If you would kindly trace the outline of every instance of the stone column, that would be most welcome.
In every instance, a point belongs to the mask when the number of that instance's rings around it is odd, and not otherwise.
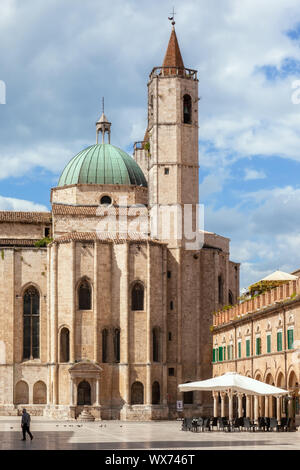
[[[259,416],[261,417],[265,416],[264,411],[264,398],[265,397],[261,396],[259,398]]]
[[[269,417],[269,397],[267,396],[265,396],[265,417]]]
[[[254,419],[256,423],[258,422],[259,412],[259,403],[258,398],[259,398],[256,394],[254,397]]]
[[[98,262],[99,264],[98,257],[98,244],[96,240],[94,243],[94,276],[93,303],[94,325],[94,361],[98,363],[99,349],[99,330],[98,326],[99,324],[98,299]]]
[[[162,403],[166,406],[168,402],[167,397],[168,390],[167,392],[167,382],[168,378],[167,373],[167,339],[166,341],[167,333],[167,249],[164,245],[163,250],[163,298],[162,302],[163,314],[163,326],[162,347],[162,361],[163,365],[162,374]]]
[[[288,397],[288,418],[292,419],[291,420],[290,428],[291,430],[295,430],[296,429],[295,424],[295,417],[294,402],[294,398],[292,394],[289,394]]]
[[[70,406],[74,406],[74,382],[71,376],[70,378]]]
[[[53,375],[52,374],[53,382],[53,403],[55,406],[58,402],[58,372],[57,368],[58,356],[58,321],[57,314],[58,316],[57,305],[58,301],[57,278],[57,257],[58,245],[55,243],[52,247],[52,252],[51,289],[51,324],[52,338],[53,344],[52,353]]]
[[[48,271],[47,280],[47,360],[50,364],[51,360],[51,306],[50,308],[51,300],[51,296],[50,291],[51,293],[50,280],[51,275]],[[48,380],[47,395],[49,399],[47,399],[47,404],[51,403],[50,402],[50,393],[49,395],[48,391],[50,388],[50,384],[51,384],[49,368],[48,369]],[[47,251],[47,262],[49,268],[51,265],[51,250],[50,247]]]
[[[122,305],[123,303],[122,313],[120,317],[120,376],[123,380],[122,395],[126,406],[130,403],[130,387],[129,378],[130,374],[129,365],[129,334],[130,336],[129,328],[130,324],[129,319],[130,315],[129,282],[129,243],[127,242],[123,245],[122,254],[124,252],[124,271],[121,278],[121,295],[123,299]],[[113,288],[112,280],[113,266],[111,266],[111,288]],[[113,253],[111,253],[111,259],[113,259]],[[114,249],[112,244],[110,250]]]
[[[238,393],[238,417],[241,418],[243,417],[243,407],[242,409],[243,401],[243,395],[242,393]]]
[[[201,300],[202,296],[201,285],[200,253],[196,262],[195,260],[195,267],[197,267],[196,276],[196,301],[197,329],[196,336],[197,340],[196,345],[197,343],[197,350],[196,375],[198,378],[202,377],[201,351],[203,350],[203,345],[201,341],[201,317],[200,313],[201,309]],[[203,392],[198,391],[195,393],[196,405],[198,406],[201,404],[203,407]],[[217,402],[217,411],[218,409],[218,400]],[[220,395],[217,393],[218,397]],[[212,367],[211,372],[212,374]]]
[[[182,323],[182,253],[180,248],[172,251],[172,253],[177,261],[178,265],[178,269],[177,274],[178,274],[177,281],[177,365],[177,385],[182,384]],[[182,400],[183,394],[179,393],[178,388],[177,389],[177,400]]]
[[[224,392],[222,392],[220,393],[221,397],[221,417],[225,417],[225,401],[226,393]]]
[[[269,396],[269,417],[276,417],[274,416],[273,401],[273,396]]]
[[[276,397],[276,402],[277,420],[280,425],[281,422],[281,397]]]
[[[70,344],[70,362],[73,363],[75,362],[75,347],[76,339],[75,341],[76,333],[76,291],[75,287],[76,279],[76,244],[74,240],[71,240],[71,270],[70,274],[71,294],[71,321]]]
[[[96,397],[95,406],[100,406],[100,380],[98,377],[96,380]]]
[[[229,421],[232,422],[233,420],[233,392],[231,391],[228,392],[229,404]]]
[[[251,420],[251,396],[247,395],[246,396],[246,417],[250,418]]]
[[[214,404],[214,417],[218,417],[218,402],[219,394],[218,392],[214,392],[213,394]]]
[[[146,334],[147,338],[146,347],[146,383],[145,404],[150,406],[152,402],[151,397],[152,388],[151,385],[151,340],[152,336],[151,319],[151,260],[150,245],[148,241],[147,246],[147,283],[146,290],[147,288],[146,305],[146,318]]]

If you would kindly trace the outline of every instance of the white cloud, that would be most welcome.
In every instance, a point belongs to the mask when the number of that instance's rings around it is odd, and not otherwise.
[[[283,188],[275,188],[271,190],[263,190],[240,196],[241,202],[235,207],[223,207],[216,209],[212,207],[205,207],[205,229],[231,238],[231,258],[235,261],[241,262],[241,287],[245,287],[278,269],[289,272],[296,270],[300,267],[300,215],[298,217],[300,196],[300,189],[290,186]],[[251,205],[247,204],[250,200]]]
[[[35,167],[41,167],[51,172],[56,173],[60,172],[71,158],[86,146],[87,144],[79,141],[70,143],[65,147],[46,142],[42,145],[34,145],[29,149],[24,149],[12,146],[2,150],[2,154],[0,160],[4,161],[1,167],[0,179],[5,179],[11,177],[20,177],[25,175],[29,175],[30,170]]]
[[[0,7],[0,27],[1,79],[7,82],[8,103],[5,107],[5,120],[1,118],[0,149],[1,178],[25,176],[38,166],[56,173],[81,149],[95,141],[94,122],[98,116],[101,96],[105,95],[107,116],[112,120],[113,143],[124,148],[143,138],[147,114],[147,79],[152,68],[162,63],[170,32],[167,22],[169,7],[157,0],[115,0],[109,3],[97,0],[74,1],[71,9],[68,3],[55,0],[17,2],[12,0],[2,0]],[[232,176],[232,164],[239,159],[248,159],[255,155],[266,157],[274,155],[300,162],[300,106],[292,103],[292,82],[300,77],[298,72],[271,81],[267,80],[262,68],[268,65],[281,72],[285,59],[300,61],[299,43],[288,38],[285,32],[294,28],[300,21],[300,0],[225,0],[188,0],[181,2],[175,0],[176,29],[185,65],[199,70],[199,107],[200,165],[210,171],[200,186],[200,196],[212,198],[219,194],[225,201],[224,186]],[[240,203],[235,207],[206,207],[206,228],[231,237],[232,258],[242,261],[242,286],[254,281],[278,267],[292,270],[300,266],[298,207],[300,195],[299,188],[288,187],[239,195]],[[21,203],[14,199],[2,198],[2,208],[19,207]],[[248,168],[244,176],[248,180],[263,176],[263,172]],[[7,37],[11,45],[7,49]]]
[[[262,171],[255,170],[255,169],[246,168],[245,171],[244,180],[246,181],[251,180],[264,179],[266,178],[266,174]]]
[[[14,198],[0,196],[0,210],[17,211],[35,211],[48,212],[48,208],[46,206],[30,201]]]

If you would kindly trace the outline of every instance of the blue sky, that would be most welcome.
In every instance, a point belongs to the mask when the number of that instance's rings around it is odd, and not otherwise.
[[[147,79],[153,67],[161,65],[170,34],[170,26],[167,18],[174,5],[176,13],[176,30],[185,66],[199,70],[199,116],[200,202],[205,205],[205,229],[229,237],[231,241],[231,258],[241,263],[241,288],[246,286],[276,269],[291,271],[300,268],[300,105],[292,103],[293,83],[300,78],[300,3],[294,0],[195,0],[175,1],[115,0],[108,2],[101,0],[25,0],[0,0],[0,79],[6,83],[6,105],[0,105],[0,210],[50,210],[50,188],[56,185],[59,176],[66,163],[83,148],[95,142],[95,123],[101,113],[101,98],[105,95],[105,110],[112,123],[112,142],[132,154],[134,141],[141,140],[146,127]]]

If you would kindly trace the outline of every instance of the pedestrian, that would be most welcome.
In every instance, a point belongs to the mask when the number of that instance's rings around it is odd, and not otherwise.
[[[29,412],[28,414],[26,410],[27,409],[23,409],[22,414],[21,426],[23,435],[23,439],[21,440],[25,441],[26,439],[26,431],[29,435],[31,440],[33,439],[33,436],[31,432],[30,431],[30,422],[31,420]]]

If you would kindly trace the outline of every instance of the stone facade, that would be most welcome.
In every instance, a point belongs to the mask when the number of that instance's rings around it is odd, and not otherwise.
[[[214,315],[213,326],[213,376],[218,376],[225,373],[234,371],[246,376],[253,378],[289,391],[291,397],[295,398],[296,413],[299,414],[298,402],[300,374],[300,357],[299,353],[300,339],[300,277],[299,279],[274,288],[256,297],[225,311],[221,311]],[[275,398],[261,397],[257,404],[257,415],[261,416],[280,417],[285,414],[283,405],[279,403],[279,410]],[[244,411],[254,416],[254,400],[249,398],[249,409]]]
[[[212,342],[210,332],[211,312],[237,299],[239,292],[239,265],[230,261],[229,239],[207,232],[202,232],[204,243],[202,248],[186,249],[186,241],[152,236],[147,231],[136,238],[124,235],[124,215],[133,223],[135,216],[131,211],[131,204],[143,204],[147,221],[154,205],[192,205],[194,229],[200,231],[196,218],[198,198],[198,83],[196,72],[188,69],[179,69],[175,67],[158,73],[156,69],[152,72],[148,86],[148,126],[146,134],[149,145],[135,146],[135,159],[140,161],[148,181],[148,188],[131,185],[74,184],[51,189],[52,210],[48,213],[0,213],[0,414],[17,414],[24,405],[34,414],[43,414],[57,418],[77,418],[85,405],[96,419],[150,420],[179,417],[175,403],[183,398],[185,416],[210,412],[212,404],[209,394],[195,393],[192,399],[179,393],[178,385],[185,382],[209,378],[212,372],[211,357]],[[99,208],[99,202],[103,195],[109,195],[118,223],[118,230],[110,229],[100,236],[98,232],[99,222],[106,217],[106,208]],[[45,247],[36,247],[34,242],[50,235],[54,240]],[[190,96],[189,121],[185,123],[184,102]],[[158,225],[158,236],[166,222],[162,215]],[[30,341],[27,345],[26,328],[30,330]]]

